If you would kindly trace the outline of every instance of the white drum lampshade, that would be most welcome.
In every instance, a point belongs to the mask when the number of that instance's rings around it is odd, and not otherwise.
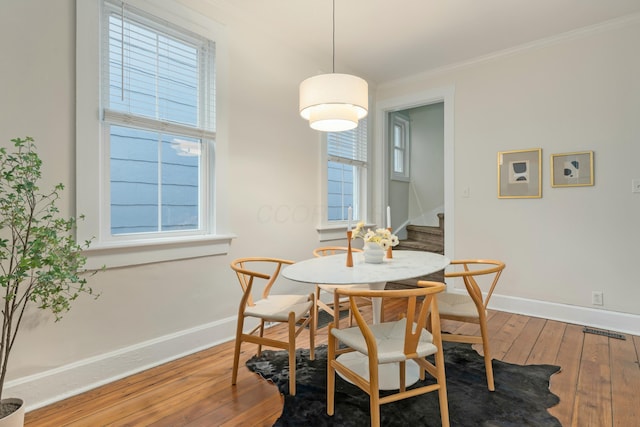
[[[321,131],[334,132],[349,130],[357,127],[359,119],[366,117],[368,110],[368,86],[366,81],[359,77],[347,74],[332,73],[314,76],[304,80],[300,85],[299,100],[300,116],[309,121],[311,128]]]

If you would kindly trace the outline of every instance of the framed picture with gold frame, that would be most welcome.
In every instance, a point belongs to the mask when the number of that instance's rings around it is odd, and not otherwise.
[[[497,164],[498,176],[498,198],[542,198],[541,177],[542,168],[541,161],[542,148],[507,151],[498,152]]]
[[[551,155],[551,187],[557,187],[594,186],[594,172],[593,151],[585,151],[583,152],[578,152],[554,154]]]

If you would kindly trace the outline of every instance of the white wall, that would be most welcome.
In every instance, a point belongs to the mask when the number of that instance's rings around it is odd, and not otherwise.
[[[586,32],[567,39],[559,39],[508,55],[499,56],[443,71],[380,85],[377,94],[378,102],[440,87],[455,86],[455,180],[454,194],[455,214],[454,221],[456,258],[497,258],[506,261],[507,267],[497,292],[509,298],[503,299],[503,308],[528,306],[517,302],[521,299],[563,304],[559,307],[597,308],[583,313],[586,320],[600,318],[605,312],[630,314],[625,329],[638,331],[640,290],[634,261],[640,240],[640,193],[631,194],[631,179],[640,177],[640,58],[637,54],[637,42],[640,38],[640,21],[636,20]],[[497,199],[496,159],[498,151],[543,148],[542,199]],[[595,151],[595,187],[550,188],[549,158],[551,154],[587,150]],[[592,307],[591,296],[593,290],[604,291],[604,307]],[[463,198],[464,187],[470,188],[470,197]]]

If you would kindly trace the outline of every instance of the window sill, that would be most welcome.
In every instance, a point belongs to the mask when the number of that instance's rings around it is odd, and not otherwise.
[[[319,238],[319,241],[346,240],[346,236],[347,226],[344,224],[337,225],[330,225],[318,226],[317,230]],[[374,228],[377,226],[374,224],[365,224],[365,229]]]
[[[111,268],[138,265],[159,262],[224,254],[228,253],[231,241],[236,235],[214,235],[210,236],[200,236],[180,238],[145,240],[123,242],[92,244],[89,249],[83,250],[83,255],[87,257],[87,262],[85,266],[86,270],[95,270],[103,268]]]
[[[391,178],[392,181],[406,182],[410,182],[411,181],[410,177],[402,175],[393,175]]]

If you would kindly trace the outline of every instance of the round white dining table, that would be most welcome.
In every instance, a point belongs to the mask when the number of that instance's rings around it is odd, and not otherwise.
[[[365,263],[363,253],[352,253],[353,266],[348,268],[345,254],[317,257],[298,262],[283,268],[282,276],[294,281],[315,284],[332,284],[339,285],[368,284],[370,289],[384,290],[387,282],[398,281],[420,277],[442,270],[450,263],[449,259],[442,255],[430,252],[394,250],[391,258],[384,258],[383,262],[379,264]],[[380,389],[391,390],[398,388],[398,364],[388,364],[380,366]],[[343,354],[339,357],[341,361],[360,374],[368,378],[368,358],[356,352]],[[408,386],[419,379],[419,370],[417,365],[413,363],[407,363],[406,380]],[[373,323],[380,323],[381,304],[379,298],[373,298]]]

